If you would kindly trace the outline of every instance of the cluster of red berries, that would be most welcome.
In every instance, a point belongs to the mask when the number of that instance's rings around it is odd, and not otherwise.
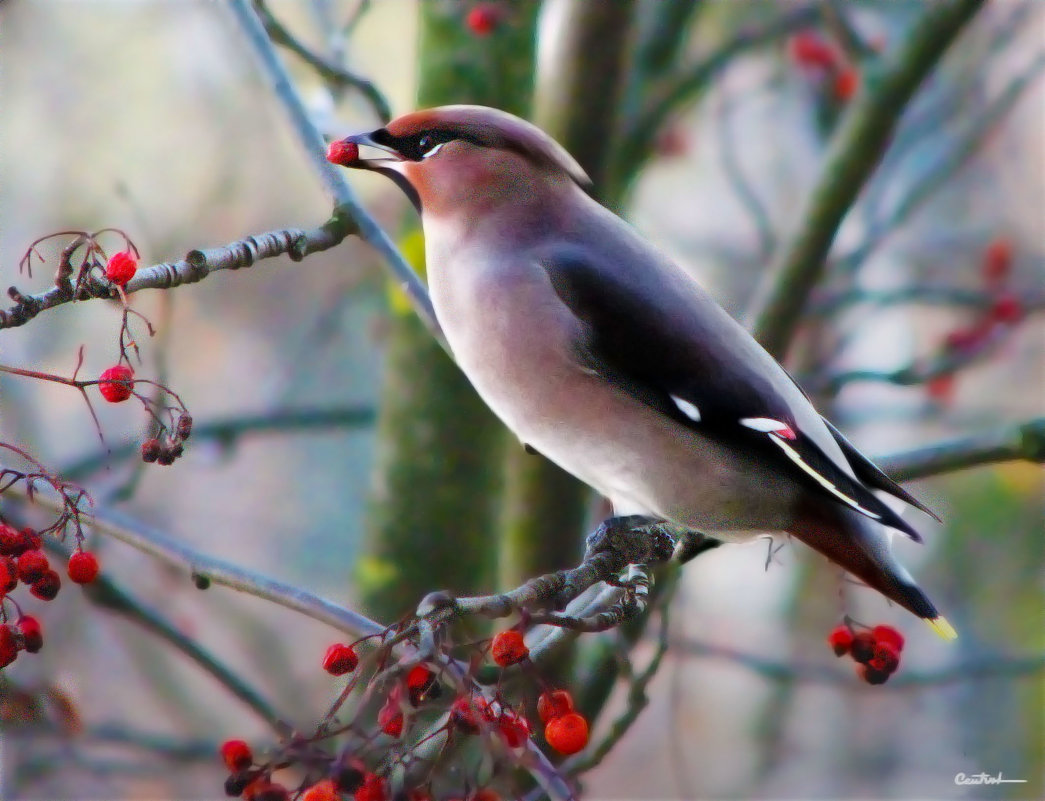
[[[465,18],[465,24],[469,31],[478,36],[484,37],[494,32],[502,19],[502,10],[493,3],[481,2],[472,7],[468,12]]]
[[[28,527],[20,531],[5,523],[0,522],[0,605],[0,614],[4,621],[8,620],[7,601],[10,593],[15,590],[20,582],[28,586],[32,596],[48,602],[56,597],[61,585],[61,579],[42,550],[41,535]],[[41,649],[43,642],[41,625],[35,618],[22,613],[19,605],[14,604],[20,613],[14,625],[0,625],[0,669],[12,663],[21,649],[34,654]],[[87,584],[96,578],[99,570],[98,561],[93,554],[78,549],[69,559],[67,574],[74,583]]]
[[[106,278],[111,282],[121,287],[125,286],[137,272],[138,260],[131,251],[122,251],[113,255],[108,261],[106,268]]]
[[[858,676],[869,684],[875,685],[885,683],[891,674],[895,672],[899,666],[901,653],[904,646],[904,638],[898,630],[889,625],[878,625],[870,629],[856,632],[847,624],[842,624],[833,629],[828,636],[827,640],[837,656],[850,655],[857,664]]]
[[[846,102],[855,94],[860,84],[860,74],[856,67],[851,64],[839,48],[813,31],[803,31],[791,37],[788,44],[789,55],[794,63],[827,78],[830,82],[832,94],[839,101]]]
[[[945,355],[960,356],[974,353],[991,339],[996,330],[1018,324],[1025,315],[1026,311],[1020,299],[1009,287],[1013,261],[1012,245],[1007,238],[997,237],[991,241],[983,251],[980,272],[984,287],[992,300],[969,325],[950,331],[943,340],[942,349]],[[931,379],[925,387],[930,398],[941,403],[949,401],[953,397],[955,386],[955,372],[948,372]]]
[[[187,412],[182,412],[178,418],[173,433],[163,437],[152,437],[143,442],[141,448],[141,456],[143,461],[147,463],[156,463],[162,465],[170,465],[184,453],[184,443],[191,434],[193,421],[191,415]]]
[[[588,743],[589,733],[587,720],[575,710],[572,697],[568,691],[561,689],[543,692],[538,698],[537,711],[541,722],[545,724],[545,739],[552,748],[563,755],[571,755],[584,749]]]

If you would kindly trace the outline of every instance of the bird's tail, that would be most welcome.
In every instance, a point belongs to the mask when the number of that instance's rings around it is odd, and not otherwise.
[[[916,584],[904,567],[897,562],[891,551],[889,536],[882,525],[841,507],[833,508],[810,502],[804,505],[788,532],[881,593],[923,619],[944,639],[954,639],[958,636],[950,623],[941,615],[928,597]]]

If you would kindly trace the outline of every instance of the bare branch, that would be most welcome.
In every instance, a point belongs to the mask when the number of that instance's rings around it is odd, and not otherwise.
[[[930,672],[899,672],[886,684],[866,689],[854,680],[851,672],[841,671],[827,663],[795,664],[780,662],[702,641],[684,640],[671,642],[672,651],[686,657],[713,658],[729,661],[773,681],[847,685],[865,692],[874,692],[935,686],[998,676],[1018,677],[1034,675],[1045,670],[1045,656],[1018,657],[1005,655],[989,655]]]
[[[248,41],[256,53],[277,97],[284,107],[298,137],[310,160],[339,209],[357,224],[359,235],[376,249],[384,259],[395,280],[410,300],[416,313],[435,338],[442,343],[444,341],[425,286],[383,230],[360,204],[354,192],[348,184],[342,171],[326,160],[323,138],[312,123],[307,111],[286,70],[275,51],[262,23],[251,7],[250,0],[231,0],[228,4]]]
[[[249,267],[260,260],[287,254],[296,262],[312,253],[332,248],[357,230],[350,215],[337,212],[322,226],[309,230],[290,228],[267,232],[244,238],[219,248],[190,251],[183,260],[140,268],[123,290],[127,294],[146,289],[166,289],[199,281],[218,270],[231,270]],[[42,311],[76,300],[114,297],[114,285],[101,278],[86,276],[76,287],[68,280],[57,280],[55,286],[35,295],[23,295],[12,287],[8,292],[16,302],[14,306],[0,313],[0,329],[17,327],[26,323]]]
[[[881,457],[877,461],[882,468],[897,481],[907,481],[988,464],[1018,460],[1040,463],[1045,462],[1045,417],[1024,422],[1002,426],[989,431],[947,440],[910,450]]]
[[[265,29],[272,41],[291,50],[310,66],[327,82],[338,87],[348,87],[358,90],[368,102],[382,123],[387,123],[391,118],[391,111],[387,100],[372,82],[343,68],[337,64],[309,49],[288,31],[272,13],[263,0],[253,0],[254,9],[264,23]]]
[[[929,5],[904,42],[892,67],[885,67],[871,89],[856,97],[831,142],[818,182],[798,215],[798,227],[769,270],[749,313],[750,327],[761,344],[778,359],[783,358],[814,286],[821,280],[826,267],[826,257],[840,224],[876,166],[905,107],[922,82],[975,13],[982,7],[984,0],[957,0]]]

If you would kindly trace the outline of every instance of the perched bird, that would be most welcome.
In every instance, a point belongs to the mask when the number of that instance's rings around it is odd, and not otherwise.
[[[588,179],[576,161],[546,133],[520,118],[490,108],[460,105],[418,111],[397,118],[382,128],[333,143],[339,163],[387,175],[403,189],[422,216],[431,301],[454,357],[482,398],[518,438],[610,499],[616,515],[640,515],[690,528],[727,542],[768,534],[792,534],[933,626],[943,637],[954,638],[954,630],[890,552],[891,532],[898,531],[919,542],[919,534],[893,510],[904,503],[929,511],[868,460],[819,414],[787,372],[686,273],[587,193]],[[380,157],[359,159],[358,146],[378,148]]]

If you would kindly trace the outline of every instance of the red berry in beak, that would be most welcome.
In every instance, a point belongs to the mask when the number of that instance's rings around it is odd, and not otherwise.
[[[356,143],[343,140],[338,140],[330,143],[326,156],[327,160],[332,163],[342,166],[350,166],[359,160],[359,149]]]

